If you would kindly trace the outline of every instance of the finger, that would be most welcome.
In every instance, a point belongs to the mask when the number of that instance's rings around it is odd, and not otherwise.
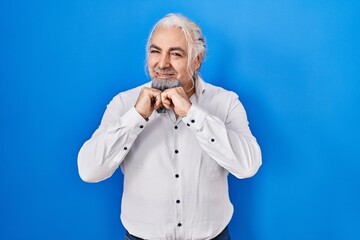
[[[161,94],[161,91],[157,89],[153,88],[150,88],[151,91],[154,95]]]
[[[164,99],[166,100],[162,101],[163,106],[168,109],[171,109],[172,107],[172,101],[168,99]]]
[[[155,91],[155,89],[150,88],[146,88],[146,92],[145,93],[148,99],[150,99],[151,103],[151,105],[155,104],[157,95],[158,95],[157,91]]]
[[[149,98],[153,98],[155,95],[155,91],[153,89],[149,88],[146,89],[146,94]]]
[[[171,91],[171,89],[168,89],[164,91],[161,93],[161,100],[164,101],[167,99],[170,99],[170,101],[172,97],[170,96],[172,96]]]
[[[159,100],[161,103],[161,91],[157,89],[151,89],[152,96],[155,100],[155,104],[159,104]]]
[[[162,104],[160,92],[158,95],[157,93],[155,97],[154,98],[154,109],[158,109]]]

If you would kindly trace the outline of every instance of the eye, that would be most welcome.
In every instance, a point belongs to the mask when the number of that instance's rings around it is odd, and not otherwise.
[[[150,52],[151,53],[160,53],[160,51],[155,49],[151,49]]]
[[[177,52],[174,52],[170,54],[176,57],[182,57],[182,55],[181,54]]]

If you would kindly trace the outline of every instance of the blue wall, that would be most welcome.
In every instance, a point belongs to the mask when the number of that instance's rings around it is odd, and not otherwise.
[[[77,175],[77,151],[97,127],[107,104],[115,94],[148,81],[143,67],[145,41],[152,25],[168,12],[180,12],[198,22],[202,27],[208,41],[208,56],[202,70],[203,77],[209,82],[237,92],[247,111],[252,130],[261,145],[263,153],[263,167],[253,179],[240,180],[230,177],[230,192],[236,211],[229,227],[234,239],[252,240],[303,239],[360,239],[360,159],[358,154],[360,129],[359,91],[360,87],[360,1],[330,0],[189,1],[155,1],[149,0],[115,1],[76,0],[66,1],[40,1],[0,0],[0,104],[1,108],[0,197],[0,239],[8,240],[17,239],[58,240],[69,239],[122,239],[124,231],[119,219],[122,179],[121,171],[117,171],[111,179],[97,184],[84,184]]]

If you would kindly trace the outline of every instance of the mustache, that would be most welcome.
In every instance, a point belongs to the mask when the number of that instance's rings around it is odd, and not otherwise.
[[[156,67],[153,69],[155,73],[162,74],[175,74],[177,73],[174,69],[170,68],[164,68]]]

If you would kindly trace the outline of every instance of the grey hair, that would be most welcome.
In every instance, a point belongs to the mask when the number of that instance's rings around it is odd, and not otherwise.
[[[200,28],[196,23],[180,14],[176,14],[170,13],[158,21],[154,26],[148,38],[146,46],[146,54],[145,69],[147,69],[147,62],[149,54],[150,48],[150,42],[153,35],[155,31],[158,27],[176,27],[181,29],[185,36],[187,44],[188,60],[188,64],[187,69],[190,76],[190,66],[191,62],[195,60],[201,54],[203,59],[205,58],[206,48],[206,42],[204,37]]]

